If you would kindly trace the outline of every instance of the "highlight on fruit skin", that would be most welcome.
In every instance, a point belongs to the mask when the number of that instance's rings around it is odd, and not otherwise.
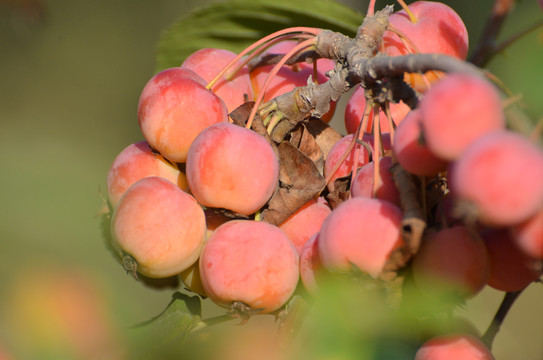
[[[523,136],[509,130],[497,130],[489,133],[473,141],[454,164],[451,179],[457,203],[456,208],[457,213],[490,226],[513,226],[526,220],[537,213],[543,206],[543,150]]]
[[[182,163],[186,161],[187,152],[194,138],[205,128],[216,123],[226,123],[228,119],[228,110],[223,100],[205,86],[195,73],[189,70],[180,68],[168,68],[154,75],[147,83],[141,92],[138,104],[138,121],[143,135],[150,145],[169,161]]]
[[[200,275],[203,287],[207,296],[218,305],[228,308],[235,302],[240,302],[262,314],[273,312],[285,305],[295,291],[299,280],[299,257],[296,248],[283,231],[273,225],[264,222],[251,220],[232,220],[218,227],[206,242],[200,256]]]
[[[415,356],[415,360],[448,360],[453,359],[476,360],[494,360],[495,358],[491,352],[482,341],[472,335],[464,334],[448,334],[434,337],[428,340],[420,347]]]
[[[435,231],[429,231],[424,237],[418,252],[413,258],[412,269],[414,283],[424,293],[430,295],[439,295],[443,294],[465,298],[472,298],[484,288],[488,281],[490,273],[490,263],[486,247],[480,237],[474,235],[468,227],[461,225],[456,225],[451,227]]]
[[[273,148],[264,137],[249,129],[229,123],[222,123],[210,126],[205,129],[197,136],[189,149],[186,164],[186,173],[190,191],[202,206],[217,208],[224,208],[245,215],[250,215],[254,213],[266,204],[278,186],[279,172],[279,160]]]
[[[343,273],[353,271],[362,271],[375,278],[380,276],[393,251],[403,246],[404,242],[400,232],[402,212],[397,206],[385,200],[362,197],[354,197],[343,202],[325,219],[318,236],[318,255],[323,266],[329,271]]]
[[[188,268],[197,261],[206,236],[206,227],[204,211],[194,198],[169,181],[159,177],[147,177],[136,182],[125,192],[113,214],[111,225],[112,238],[116,247],[124,253],[123,262],[127,255],[136,262],[136,271],[151,278],[163,278],[176,275]]]

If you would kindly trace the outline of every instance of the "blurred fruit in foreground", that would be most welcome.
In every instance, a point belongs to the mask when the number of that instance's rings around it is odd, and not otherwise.
[[[4,310],[10,337],[16,358],[25,359],[113,359],[121,358],[124,350],[113,318],[110,313],[103,293],[94,279],[75,268],[47,267],[34,267],[19,274],[11,285]]]

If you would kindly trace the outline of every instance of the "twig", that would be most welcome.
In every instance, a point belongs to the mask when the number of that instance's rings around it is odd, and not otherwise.
[[[483,67],[494,54],[494,48],[497,37],[507,16],[513,8],[514,0],[496,0],[493,6],[492,11],[488,19],[478,45],[470,59],[470,62],[478,66]]]
[[[500,329],[503,322],[510,309],[516,300],[523,290],[513,292],[507,292],[504,296],[503,300],[487,330],[481,338],[481,339],[486,345],[490,349],[495,338]]]

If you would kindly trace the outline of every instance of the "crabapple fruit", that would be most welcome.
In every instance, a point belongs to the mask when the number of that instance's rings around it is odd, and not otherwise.
[[[391,56],[405,55],[411,53],[436,53],[448,55],[464,60],[468,52],[468,33],[465,25],[459,15],[447,5],[439,2],[429,1],[416,1],[407,6],[417,19],[412,21],[406,11],[402,10],[392,14],[389,18],[389,23],[397,29],[413,43],[416,49],[409,45],[396,34],[390,31],[384,32],[383,41],[386,53]],[[437,80],[442,74],[441,72],[431,71],[425,73],[423,78],[420,74],[406,73],[403,79],[418,91],[424,93],[427,89],[427,84],[424,77],[430,82]]]
[[[510,131],[503,130],[489,133],[473,142],[455,163],[451,178],[457,200],[457,206],[458,212],[476,218],[486,225],[503,226],[515,225],[526,220],[537,213],[543,206],[543,150],[520,134]]]
[[[227,109],[225,103],[215,94],[190,76],[181,76],[181,72],[186,73],[190,70],[178,68],[169,68],[154,75],[146,84],[140,96],[138,106],[138,119],[141,130],[145,138],[151,146],[167,159],[173,162],[185,162],[188,150],[195,137],[205,128],[213,124],[228,121]]]
[[[467,297],[473,296],[485,286],[489,278],[490,268],[487,250],[481,238],[472,234],[468,228],[462,225],[458,225],[437,231],[430,232],[424,237],[418,252],[414,257],[412,265],[413,278],[416,285],[425,293],[441,292],[450,293]]]
[[[371,198],[357,197],[346,200],[333,210],[324,222],[319,233],[318,248],[319,257],[325,269],[340,272],[348,272],[356,268],[376,278],[380,275],[392,252],[405,244],[400,232],[402,212],[398,207],[387,201]]]
[[[116,326],[115,316],[99,283],[81,268],[72,266],[45,263],[30,265],[26,264],[19,269],[10,280],[3,299],[2,324],[10,329],[10,344],[17,349],[17,359],[93,359],[101,358],[115,359],[122,358],[126,352],[122,330]],[[10,358],[3,358],[0,350],[0,359],[5,360]]]
[[[202,284],[201,279],[199,268],[199,262],[198,260],[188,268],[180,273],[179,277],[185,286],[188,290],[193,292],[202,296],[207,296],[204,289]]]
[[[199,203],[207,207],[223,208],[237,212],[244,215],[249,215],[260,209],[269,199],[277,187],[279,174],[279,161],[273,148],[264,137],[249,129],[229,123],[223,123],[210,126],[201,132],[195,139],[188,152],[186,167],[187,182],[192,193]]]
[[[134,258],[137,264],[137,271],[146,276],[153,278],[162,278],[176,275],[183,271],[196,262],[206,236],[206,228],[204,211],[192,196],[185,192],[169,181],[159,177],[148,177],[135,182],[123,195],[113,215],[111,223],[112,237],[115,243],[120,249]]]
[[[318,273],[322,268],[318,253],[318,233],[316,233],[305,243],[300,252],[299,264],[300,268],[300,279],[304,287],[310,294],[315,295],[318,290],[317,277]]]
[[[352,94],[346,105],[344,117],[345,128],[348,134],[352,134],[356,133],[364,113],[366,101],[364,94],[364,89],[361,87],[357,87]],[[400,102],[398,103],[390,103],[390,108],[391,116],[395,124],[398,125],[403,119],[410,109],[405,103]],[[382,132],[390,132],[390,127],[388,119],[383,111],[379,110],[380,130]],[[360,130],[368,133],[372,132],[374,114],[372,110],[369,115],[368,121],[366,129],[362,129]]]
[[[162,156],[153,152],[146,141],[141,141],[128,146],[120,152],[114,160],[108,172],[107,179],[107,190],[110,201],[113,207],[116,207],[121,197],[130,186],[137,181],[145,177],[154,176],[162,177],[177,185],[184,191],[188,190],[188,186],[185,174],[181,172],[175,167],[164,160]]]
[[[270,313],[282,307],[293,294],[299,279],[299,257],[296,249],[284,232],[277,227],[265,222],[250,220],[232,220],[218,227],[206,242],[203,248],[200,258],[200,274],[204,290],[211,300],[217,304],[226,307],[230,306],[233,302],[240,301],[254,309],[261,309],[261,313]]]
[[[291,91],[296,87],[307,86],[308,78],[313,76],[313,64],[303,62],[290,66],[284,64],[273,78],[264,95],[263,102],[267,102],[278,96]],[[268,76],[274,65],[265,65],[253,69],[250,74],[253,91],[255,99],[262,90]],[[312,79],[320,84],[329,80],[325,73],[334,68],[334,62],[329,59],[317,59],[317,79]],[[293,48],[297,43],[293,41],[284,41],[270,47],[266,52],[268,54],[285,54]],[[336,101],[330,102],[330,110],[322,116],[322,120],[326,122],[330,121],[335,111]]]
[[[357,148],[359,149],[357,167],[363,166],[365,164],[369,162],[369,151],[363,146],[356,144],[354,146],[343,162],[340,164],[335,173],[333,173],[334,168],[336,167],[350,145],[353,140],[354,142],[354,134],[350,134],[345,136],[333,145],[325,161],[324,174],[326,178],[330,177],[330,181],[328,182],[327,186],[330,191],[334,191],[334,181],[351,173],[354,162],[355,153]]]
[[[324,198],[320,198],[316,199],[312,199],[305,204],[287,219],[279,225],[279,228],[284,231],[289,238],[293,243],[299,253],[304,245],[309,239],[313,235],[319,231],[324,220],[330,214],[331,210]]]
[[[232,60],[238,55],[226,49],[210,48],[205,48],[196,51],[187,57],[181,65],[181,68],[192,70],[208,83]],[[211,90],[221,98],[225,103],[229,113],[234,110],[245,102],[245,98],[252,101],[252,87],[247,66],[243,66],[236,74],[227,79],[229,72],[210,88]]]
[[[436,157],[423,142],[422,126],[421,119],[421,114],[419,109],[414,109],[408,113],[402,122],[398,126],[395,133],[394,140],[393,151],[399,164],[406,170],[412,174],[424,176],[432,176],[447,169],[448,162]]]
[[[491,83],[483,79],[472,75],[453,73],[436,83],[425,95],[420,102],[421,119],[425,141],[428,147],[436,156],[445,160],[455,160],[474,140],[483,135],[494,130],[505,129],[505,117],[502,108],[500,96]]]
[[[535,258],[542,260],[543,258],[543,208],[541,208],[538,213],[521,223],[511,227],[511,233],[517,243],[526,253]]]
[[[482,341],[476,337],[466,334],[451,334],[449,335],[442,335],[431,338],[421,345],[415,356],[415,360],[448,360],[452,359],[475,360],[494,360],[494,357],[490,351]]]
[[[366,164],[359,169],[355,178],[351,185],[351,193],[353,197],[357,197],[361,196],[371,198],[373,197],[388,201],[399,207],[401,206],[399,192],[394,182],[390,168],[392,164],[392,158],[387,156],[380,158],[379,165],[379,176],[380,182],[374,190],[374,171],[375,163],[372,161]]]
[[[495,289],[502,291],[511,292],[522,290],[531,283],[535,281],[541,276],[541,272],[538,268],[538,261],[525,253],[516,242],[507,228],[485,228],[480,233],[489,254],[490,266],[490,275],[488,281],[488,285]]]

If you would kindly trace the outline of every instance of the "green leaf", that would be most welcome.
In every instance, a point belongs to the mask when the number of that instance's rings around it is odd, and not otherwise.
[[[138,358],[151,358],[156,355],[174,351],[174,352],[183,347],[183,341],[191,330],[204,325],[201,319],[201,304],[199,296],[189,296],[179,292],[175,292],[170,303],[164,311],[153,319],[137,325],[130,329],[128,334],[133,344],[134,355]]]
[[[231,0],[225,2],[213,4],[197,9],[178,20],[165,30],[159,42],[158,47],[157,61],[158,71],[171,67],[178,66],[192,53],[203,48],[222,48],[238,53],[254,42],[265,36],[282,29],[299,26],[314,27],[336,31],[349,36],[354,36],[363,19],[363,15],[337,2],[329,0]]]

